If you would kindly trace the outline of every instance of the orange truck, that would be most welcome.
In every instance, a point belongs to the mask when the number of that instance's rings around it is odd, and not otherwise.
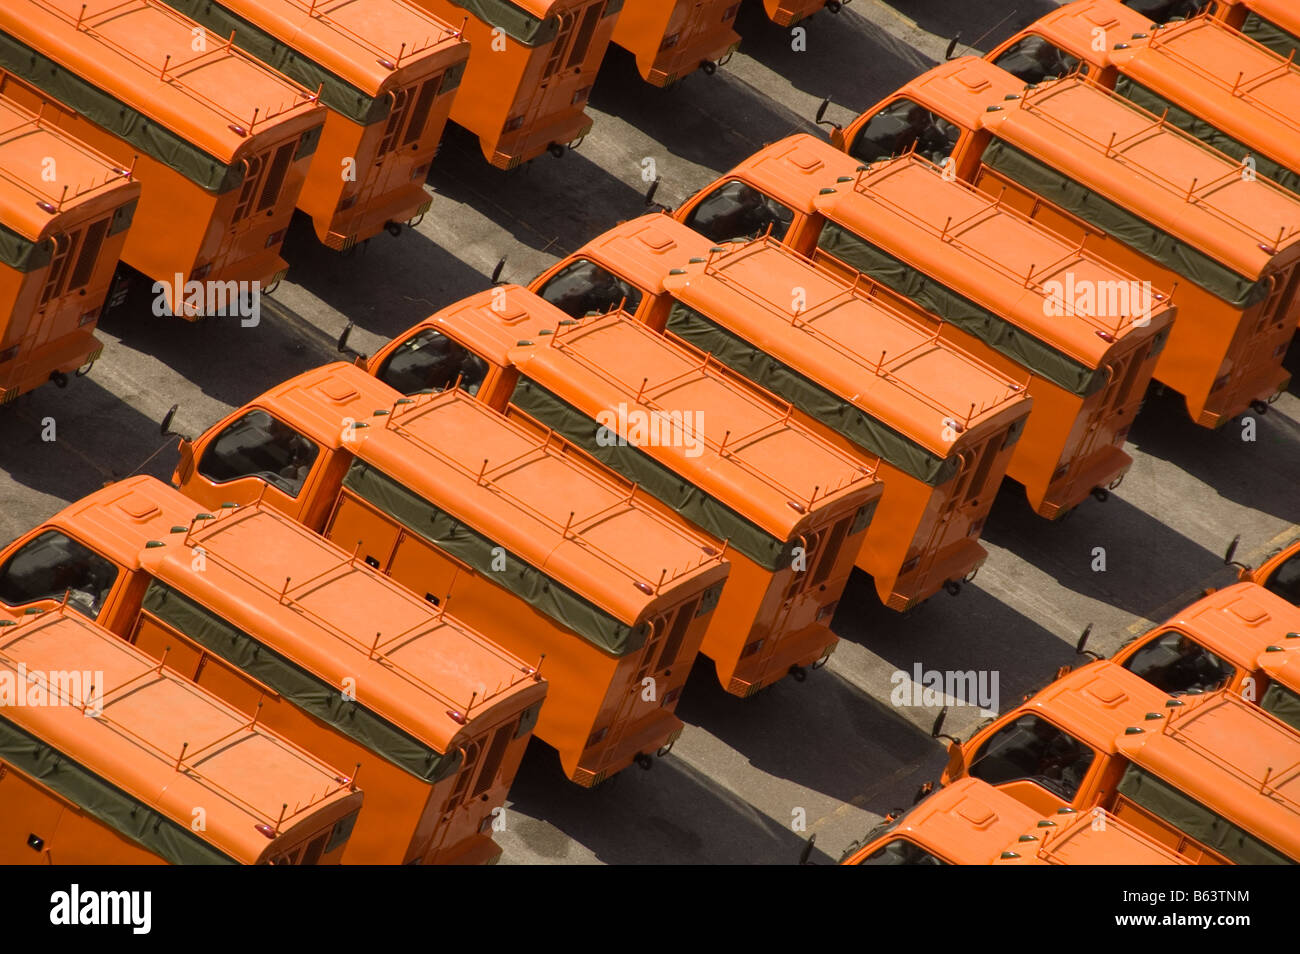
[[[305,3],[300,0],[167,0],[168,4],[198,22],[219,40],[232,36],[236,46],[309,89],[317,89],[328,114],[296,205],[311,218],[319,241],[332,249],[345,250],[386,230],[399,235],[402,223],[420,218],[432,204],[424,182],[438,147],[469,53],[469,46],[455,29],[406,0],[329,0]]]
[[[1285,58],[1300,54],[1300,11],[1288,0],[1216,0],[1213,4],[1213,16]]]
[[[806,667],[823,665],[837,643],[829,627],[884,486],[874,478],[874,461],[841,450],[796,421],[791,410],[715,363],[618,312],[576,320],[520,286],[502,286],[465,298],[398,336],[371,358],[365,367],[402,394],[461,387],[487,405],[537,429],[564,438],[574,450],[617,472],[669,517],[681,515],[727,554],[731,574],[701,644],[726,691],[745,698],[789,674],[803,679]]]
[[[967,777],[937,790],[901,817],[887,816],[885,821],[845,851],[841,865],[1001,865],[1014,864],[1139,865],[1190,864],[1186,858],[1174,853],[1108,813],[1081,813],[1065,807],[1046,817],[979,779]]]
[[[1020,384],[942,339],[936,332],[767,239],[724,250],[664,214],[652,214],[613,228],[540,275],[528,287],[572,317],[622,306],[637,319],[704,354],[794,407],[798,420],[847,451],[876,461],[885,489],[856,565],[873,576],[879,599],[892,609],[906,611],[944,587],[953,592],[981,566],[987,554],[977,540],[1032,403]]]
[[[1025,381],[1035,404],[1006,472],[1024,486],[1034,511],[1051,519],[1067,514],[1092,493],[1102,499],[1122,480],[1132,462],[1122,448],[1170,332],[1175,310],[1166,296],[967,184],[945,177],[936,166],[913,154],[864,170],[855,160],[811,136],[797,135],[766,147],[704,189],[673,214],[680,221],[716,242],[768,231],[783,244],[901,310],[1008,377]]]
[[[1281,363],[1300,316],[1296,303],[1300,246],[1300,198],[1262,178],[1245,175],[1241,164],[1204,146],[1164,120],[1077,75],[1027,89],[1019,80],[988,62],[968,56],[934,67],[833,135],[834,142],[868,165],[914,149],[955,177],[965,180],[1174,299],[1181,312],[1155,370],[1155,380],[1183,394],[1189,415],[1201,426],[1214,427],[1251,408],[1262,414],[1290,380]]]
[[[1287,545],[1273,551],[1258,568],[1232,562],[1240,539],[1234,539],[1225,556],[1225,563],[1238,567],[1239,580],[1258,584],[1296,606],[1300,606],[1300,537]]]
[[[364,798],[353,781],[190,681],[63,605],[50,611],[14,619],[0,618],[0,685],[9,697],[0,709],[0,862],[6,865],[281,864],[337,864],[345,850]]]
[[[1204,16],[1159,27],[1115,0],[1077,0],[1045,16],[985,57],[1026,83],[1037,83],[1085,63],[1088,78],[1165,120],[1248,168],[1252,174],[1263,176],[1294,192],[1300,187],[1300,66],[1245,38],[1221,22]]]
[[[593,123],[584,110],[624,0],[419,0],[420,5],[443,21],[459,25],[473,51],[451,108],[451,119],[477,136],[485,158],[497,168],[511,169],[547,151],[562,157],[565,146],[585,137]]]
[[[131,171],[143,186],[133,225],[122,251],[122,262],[154,282],[155,312],[191,318],[226,313],[257,321],[257,294],[274,286],[288,269],[279,252],[326,116],[314,90],[306,90],[233,48],[227,39],[208,35],[202,27],[156,0],[18,0],[0,6],[0,91]],[[114,303],[126,294],[115,289]]]
[[[1295,729],[1300,731],[1300,609],[1255,583],[1243,582],[1211,593],[1153,629],[1125,643],[1110,659],[1167,693],[1204,693],[1227,688]],[[1083,652],[1086,638],[1078,646]]]
[[[140,184],[112,161],[59,131],[41,117],[0,96],[0,407],[49,381],[66,387],[69,373],[94,362],[102,348],[94,333],[140,194]]]
[[[655,751],[665,754],[684,727],[674,710],[730,570],[719,549],[676,519],[666,519],[629,487],[457,389],[410,399],[355,366],[339,363],[295,377],[224,418],[192,443],[184,442],[174,483],[205,506],[262,500],[339,544],[433,605],[451,604],[457,615],[518,656],[543,665],[550,688],[535,734],[558,751],[566,777],[589,788],[635,762],[648,769]]]
[[[942,782],[946,785],[971,776],[998,788],[1045,816],[1064,808],[1087,813],[1099,807],[1154,840],[1200,864],[1295,864],[1300,858],[1300,735],[1232,692],[1174,698],[1113,662],[1103,659],[1070,672],[963,742],[952,740]]]
[[[612,35],[612,42],[633,54],[642,78],[654,86],[667,87],[699,68],[710,75],[727,62],[739,45],[740,37],[733,28],[740,5],[739,0],[625,0]]]
[[[850,0],[763,0],[763,7],[768,17],[777,25],[783,27],[791,27],[812,16],[824,8],[833,13],[838,13]]]
[[[343,858],[347,864],[418,864],[491,862],[501,853],[491,838],[547,689],[535,668],[367,567],[352,551],[344,552],[273,509],[257,506],[198,514],[192,500],[153,478],[139,477],[110,485],[59,513],[0,552],[0,606],[13,613],[34,612],[64,603],[266,726],[362,780],[368,796]]]

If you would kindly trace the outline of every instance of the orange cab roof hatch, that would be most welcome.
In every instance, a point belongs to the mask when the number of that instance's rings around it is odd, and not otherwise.
[[[698,579],[705,587],[727,575],[720,553],[682,524],[662,518],[638,499],[638,492],[599,469],[578,462],[458,389],[408,399],[355,366],[338,363],[298,376],[254,402],[291,424],[334,447],[344,442],[340,421],[352,418],[347,445],[351,454],[417,494],[423,487],[438,487],[437,504],[524,561],[579,592],[625,623],[634,623],[669,598],[661,595],[664,587]]]
[[[895,309],[830,276],[773,241],[760,239],[711,254],[705,260],[691,263],[665,278],[665,286],[680,302],[718,322],[728,316],[746,330],[743,336],[759,349],[795,367],[816,367],[817,381],[934,454],[946,458],[965,431],[1011,414],[1010,421],[1027,412],[1025,384],[1014,382]]]
[[[229,858],[247,863],[258,860],[275,837],[333,804],[340,815],[361,806],[362,796],[345,776],[257,724],[255,716],[234,710],[188,680],[76,613],[60,608],[0,629],[0,672],[17,679],[22,665],[27,673],[66,673],[74,665],[82,683],[72,679],[49,680],[51,705],[3,707],[0,719],[41,742],[100,781],[172,822],[189,836],[196,806],[205,808],[206,828],[200,837]],[[102,675],[102,685],[87,686],[84,677]]]
[[[195,51],[197,24],[156,0],[16,0],[0,7],[0,28],[22,45],[63,66],[53,68],[59,79],[71,72],[223,162],[234,162],[249,137],[267,123],[298,117],[324,116],[316,102],[316,91],[308,91],[237,50],[226,38],[206,37],[204,50]]]
[[[428,71],[427,61],[434,59],[456,62],[468,57],[467,44],[462,43],[460,31],[408,0],[216,0],[219,5],[247,22],[238,32],[253,30],[265,35],[265,42],[289,44],[294,52],[371,96],[381,96],[391,88],[405,85],[413,67],[421,73]],[[188,14],[188,8],[211,4],[211,0],[173,0],[172,5]]]
[[[475,337],[474,346],[506,366],[513,365],[524,374],[594,419],[623,407],[671,422],[686,422],[700,443],[654,441],[640,448],[720,500],[739,505],[768,532],[786,541],[818,522],[824,509],[871,482],[874,469],[814,434],[790,416],[790,406],[759,394],[710,358],[701,358],[620,312],[574,320],[548,302],[518,286],[505,286],[505,309],[497,310],[495,289],[468,298],[434,315],[427,325],[445,328],[456,338]],[[534,345],[516,345],[519,339],[532,340]]]
[[[1217,654],[1226,656],[1229,661],[1249,671],[1262,668],[1268,657],[1292,647],[1300,649],[1300,610],[1286,600],[1253,583],[1239,583],[1217,591],[1185,608],[1161,625],[1174,627],[1194,638]]]
[[[1238,825],[1300,862],[1300,735],[1232,692],[1220,691],[1182,713],[1170,710],[1170,718],[1142,723],[1136,733],[1130,728],[1118,741],[1119,752],[1133,762],[1162,778],[1180,777],[1189,783],[1178,786],[1213,810],[1227,804]]]
[[[1011,146],[1088,185],[1090,189],[1187,242],[1243,276],[1255,280],[1271,267],[1300,259],[1300,199],[1267,180],[1243,177],[1240,165],[1115,95],[1076,77],[1044,83],[994,112],[980,112],[978,118],[985,128]]]
[[[1079,59],[1100,65],[1106,64],[1109,51],[1118,44],[1137,44],[1149,34],[1153,25],[1151,20],[1117,0],[1075,0],[1045,14],[1024,29],[1023,34],[1040,36]],[[1103,50],[1094,49],[1100,37],[1104,37],[1106,44]]]
[[[642,216],[614,227],[585,243],[576,255],[596,262],[615,274],[624,277],[654,295],[664,294],[664,280],[671,269],[685,265],[689,259],[707,256],[715,245],[704,237],[663,214],[656,213]]]
[[[817,198],[817,206],[828,217],[865,236],[884,235],[891,239],[886,247],[909,265],[950,284],[962,283],[963,293],[1036,338],[1046,341],[1093,369],[1101,366],[1116,343],[1139,321],[1148,322],[1172,307],[1163,294],[1153,291],[1149,316],[1127,293],[1131,313],[1103,318],[1095,314],[1109,309],[1077,310],[1074,288],[1141,288],[1138,280],[1045,229],[964,182],[945,181],[937,167],[913,154],[840,178],[841,184]],[[969,288],[963,281],[978,276]]]
[[[117,167],[112,160],[42,121],[39,117],[10,100],[0,97],[0,223],[34,242],[43,240],[62,212],[72,210],[113,189],[128,186],[134,182],[129,171]],[[47,182],[40,174],[48,161],[59,173],[56,182]],[[137,183],[133,187],[137,194],[141,186]]]
[[[1022,708],[1042,712],[1061,728],[1099,750],[1113,755],[1117,752],[1116,740],[1129,725],[1145,725],[1148,713],[1157,713],[1163,719],[1170,697],[1149,683],[1108,660],[1100,660],[1079,668],[1052,683],[1027,701]]]

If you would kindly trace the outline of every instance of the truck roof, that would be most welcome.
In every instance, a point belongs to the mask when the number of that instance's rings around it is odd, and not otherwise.
[[[469,297],[432,316],[423,326],[439,328],[478,347],[492,339],[485,352],[505,366],[512,365],[557,396],[593,418],[623,406],[649,415],[679,415],[678,420],[697,420],[699,447],[652,441],[640,449],[785,541],[819,521],[819,513],[851,496],[865,500],[880,493],[879,487],[872,493],[874,462],[838,448],[790,417],[789,406],[759,392],[714,361],[706,360],[620,312],[576,320],[520,286],[505,286],[503,300],[493,289]]]
[[[1300,609],[1257,584],[1246,582],[1219,589],[1185,608],[1161,625],[1159,629],[1173,627],[1197,639],[1208,648],[1249,671],[1264,669],[1267,658],[1277,653],[1284,653],[1289,648],[1300,648]],[[1294,681],[1300,674],[1294,674],[1288,684],[1300,687],[1300,682]]]
[[[60,229],[59,223],[64,213],[76,211],[112,192],[111,204],[121,205],[138,198],[141,188],[128,171],[117,167],[112,160],[62,132],[12,100],[0,97],[0,224],[34,242],[43,240]],[[54,184],[41,177],[48,161],[59,174]]]
[[[1078,309],[1065,288],[1141,288],[1136,277],[1111,265],[966,183],[945,180],[936,166],[913,154],[855,173],[832,193],[817,197],[818,207],[830,218],[873,240],[908,264],[954,288],[1036,338],[1050,344],[1090,367],[1099,368],[1135,327],[1134,322],[1166,318],[1172,307],[1165,295],[1153,291],[1150,316],[1133,307],[1128,314],[1100,318],[1095,310]]]
[[[1084,813],[1064,808],[1052,816],[1040,820],[1008,847],[996,864],[1115,865],[1161,865],[1166,864],[1189,865],[1191,861],[1156,842],[1137,829],[1107,812],[1096,809]]]
[[[596,467],[585,465],[458,389],[408,399],[355,366],[338,363],[293,378],[253,402],[295,425],[301,425],[305,406],[315,420],[314,438],[342,444],[342,421],[350,417],[359,424],[350,429],[349,452],[459,518],[515,555],[629,624],[677,602],[678,586],[705,588],[727,575],[720,553],[684,525],[660,516],[639,499],[639,493]]]
[[[1020,711],[1040,713],[1071,734],[1099,750],[1112,755],[1116,753],[1116,740],[1128,726],[1146,724],[1148,714],[1154,713],[1163,719],[1171,697],[1139,677],[1108,660],[1098,660],[1075,670],[1055,681],[1021,705]]]
[[[224,38],[207,37],[205,50],[194,51],[196,23],[156,0],[18,0],[0,7],[0,26],[21,43],[64,66],[86,82],[102,90],[221,161],[232,163],[260,131],[291,121],[301,131],[323,122],[325,111],[316,104],[316,95],[242,53]]]
[[[459,30],[408,0],[215,0],[222,7],[284,44],[290,45],[294,51],[371,96],[381,96],[390,89],[405,86],[418,77],[431,74],[468,58],[469,49]]]
[[[191,832],[195,805],[205,809],[205,829],[194,834],[230,857],[251,864],[268,849],[268,839],[308,821],[321,809],[346,802],[348,810],[360,807],[362,797],[348,778],[216,698],[190,681],[75,612],[55,610],[0,629],[0,671],[20,679],[19,665],[29,674],[42,673],[60,704],[4,706],[0,718],[48,745],[92,775]],[[56,688],[54,674],[65,674],[68,667],[103,678],[103,684],[91,687],[69,681]],[[82,803],[93,815],[103,805]]]
[[[990,366],[941,338],[933,331],[903,313],[813,266],[810,262],[769,239],[759,239],[743,245],[734,245],[677,269],[665,279],[665,287],[682,303],[721,323],[758,348],[814,377],[820,384],[939,457],[946,457],[986,426],[1006,426],[1029,412],[1024,383],[1011,381]]]

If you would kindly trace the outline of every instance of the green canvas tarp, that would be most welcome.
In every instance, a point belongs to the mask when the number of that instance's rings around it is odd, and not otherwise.
[[[0,223],[0,262],[22,272],[29,272],[45,267],[51,260],[55,244],[49,239],[34,242]],[[133,200],[115,209],[107,234],[112,237],[130,226],[138,200]]]
[[[527,377],[521,376],[511,398],[511,403],[544,425],[550,428],[688,519],[716,538],[727,541],[730,546],[772,573],[789,566],[795,542],[778,539],[635,446],[615,443],[603,444],[596,437],[604,426]]]
[[[1269,284],[1266,280],[1252,281],[1089,189],[998,138],[993,138],[981,157],[985,165],[1062,208],[1237,308],[1244,310],[1267,298]]]
[[[1271,683],[1260,701],[1260,707],[1288,725],[1295,729],[1300,730],[1300,695],[1286,686],[1275,680]]]
[[[333,686],[303,669],[197,603],[156,580],[151,582],[143,600],[144,610],[245,673],[270,687],[284,698],[381,757],[426,782],[434,783],[455,773],[462,761],[460,750],[444,754],[414,738],[355,701],[347,699],[341,687]]]
[[[1258,13],[1250,12],[1241,26],[1241,32],[1255,41],[1269,48],[1284,58],[1295,56],[1300,60],[1300,38],[1294,35],[1262,17]]]
[[[1300,175],[1240,142],[1206,121],[1177,106],[1148,88],[1121,74],[1117,80],[1115,89],[1118,94],[1151,113],[1165,116],[1170,123],[1197,139],[1239,161],[1249,155],[1253,158],[1255,171],[1259,176],[1273,180],[1294,193],[1300,188]]]
[[[352,463],[343,481],[344,486],[421,538],[465,564],[558,623],[604,651],[621,657],[642,647],[649,627],[646,622],[628,625],[554,580],[551,576],[507,550],[358,458]]]
[[[87,814],[172,864],[217,865],[238,864],[236,860],[195,835],[189,828],[170,819],[139,799],[118,788],[42,740],[29,734],[5,718],[0,717],[0,760],[76,805]]]
[[[161,125],[7,34],[0,31],[0,66],[39,89],[45,94],[212,193],[223,194],[240,186],[244,177],[243,161],[228,164],[198,148],[183,137]],[[298,155],[306,154],[301,147]]]
[[[1238,864],[1273,865],[1294,863],[1284,855],[1229,822],[1184,793],[1136,765],[1129,765],[1116,788],[1118,792],[1172,825],[1183,833]]]
[[[921,306],[1046,380],[1078,396],[1087,397],[1105,385],[1107,377],[1104,371],[1088,367],[994,313],[976,304],[935,279],[918,271],[880,248],[834,222],[826,221],[818,240],[818,248]]]
[[[845,400],[841,398],[682,303],[675,302],[667,323],[668,330],[696,348],[714,355],[734,371],[781,397],[811,416],[911,476],[931,486],[942,485],[957,472],[961,462],[957,456],[941,458]]]
[[[507,0],[450,0],[452,5],[467,11],[481,21],[498,28],[512,39],[531,47],[539,46],[551,41],[558,33],[558,19],[554,16],[549,16],[542,20]],[[624,0],[609,0],[602,12],[602,18],[618,13]]]

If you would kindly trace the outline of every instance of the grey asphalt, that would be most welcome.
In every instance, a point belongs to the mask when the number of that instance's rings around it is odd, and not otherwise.
[[[1300,400],[1294,387],[1257,424],[1253,443],[1235,422],[1214,433],[1195,428],[1172,398],[1151,397],[1129,438],[1135,466],[1108,503],[1089,501],[1067,521],[1052,525],[1031,514],[1018,489],[1004,487],[983,536],[991,557],[958,598],[940,594],[906,617],[882,610],[867,579],[854,577],[833,625],[843,641],[828,666],[799,684],[788,680],[747,701],[723,694],[707,662],[699,663],[678,706],[688,727],[670,755],[590,792],[564,781],[553,753],[536,744],[525,759],[506,816],[503,863],[786,863],[795,861],[808,834],[818,834],[813,860],[830,861],[942,768],[944,748],[928,736],[935,709],[893,705],[891,675],[899,670],[981,670],[996,674],[1004,711],[1075,659],[1072,646],[1085,623],[1095,624],[1092,647],[1106,653],[1210,587],[1232,580],[1219,557],[1231,536],[1243,535],[1241,558],[1255,559],[1300,531]],[[642,85],[628,56],[613,50],[599,76],[590,108],[596,127],[579,149],[558,160],[547,155],[508,175],[487,167],[467,133],[451,130],[429,178],[437,197],[419,229],[377,239],[347,259],[321,248],[300,222],[285,245],[291,272],[252,330],[221,319],[197,325],[152,317],[147,299],[136,298],[100,324],[105,353],[90,375],[61,390],[49,386],[0,412],[0,542],[6,542],[103,483],[141,472],[167,479],[176,461],[175,444],[160,437],[157,424],[171,403],[180,404],[175,427],[192,434],[279,381],[336,357],[332,345],[348,319],[357,323],[352,345],[367,351],[444,305],[485,287],[496,259],[507,254],[506,279],[524,281],[604,229],[643,212],[643,161],[650,157],[663,181],[656,200],[673,205],[764,144],[798,131],[809,131],[822,95],[834,98],[830,118],[845,121],[939,60],[955,33],[983,52],[1056,4],[1037,0],[952,3],[945,0],[856,0],[837,15],[821,12],[806,27],[806,51],[792,51],[791,36],[747,4],[740,17],[741,51],[714,76],[695,75],[666,92]],[[947,730],[964,735],[982,719],[975,706],[955,706]],[[52,417],[57,439],[43,442],[42,429]],[[1094,570],[1097,548],[1104,548],[1105,571]]]

